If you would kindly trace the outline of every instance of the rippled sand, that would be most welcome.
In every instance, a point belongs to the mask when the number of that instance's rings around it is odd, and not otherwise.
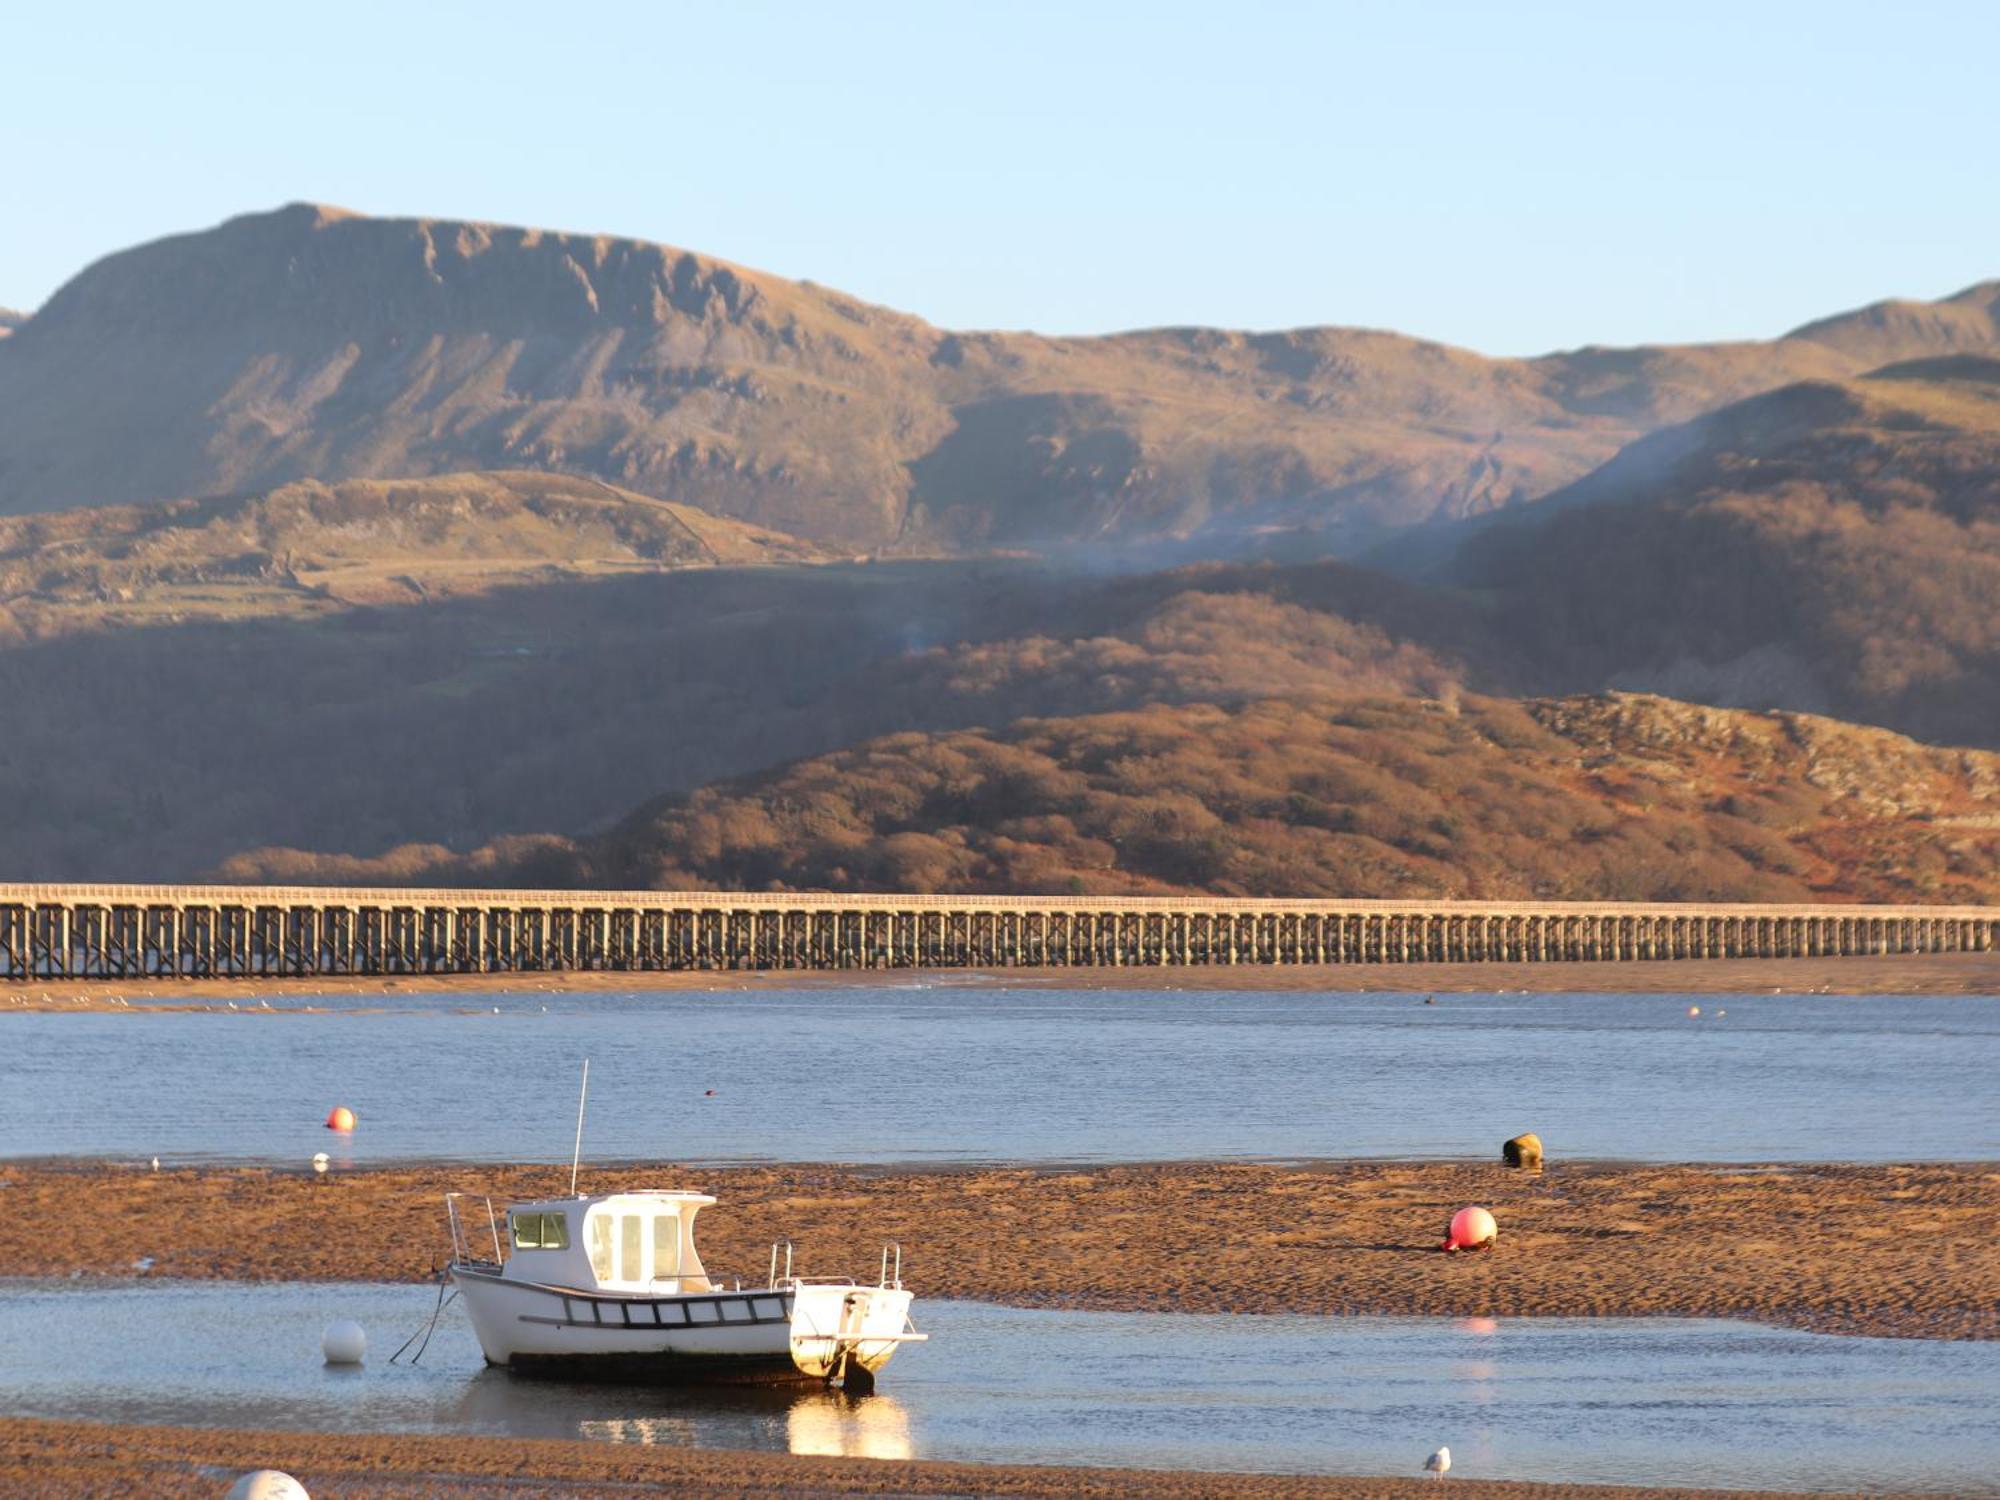
[[[665,1164],[591,1168],[588,1190],[690,1183],[722,1199],[703,1219],[704,1256],[713,1272],[761,1278],[773,1240],[792,1239],[805,1275],[872,1269],[884,1239],[906,1246],[906,1277],[920,1294],[1021,1305],[1140,1310],[1418,1314],[1454,1316],[1667,1314],[1748,1318],[1821,1331],[1960,1338],[2000,1338],[2000,1168],[1992,1164],[1773,1167],[1627,1166],[1557,1162],[1541,1176],[1484,1164],[1319,1163],[1295,1166],[1155,1164],[1068,1170],[1042,1168],[926,1170],[785,1166],[692,1171]],[[406,1167],[337,1172],[322,1181],[303,1171],[14,1164],[1,1169],[0,1274],[427,1280],[446,1254],[441,1195],[449,1189],[527,1196],[567,1192],[567,1168]],[[1477,1201],[1496,1212],[1502,1237],[1492,1252],[1446,1256],[1436,1249],[1451,1211]]]
[[[1276,1500],[1358,1500],[1435,1495],[1435,1485],[1422,1479],[1353,1479],[839,1459],[521,1439],[329,1435],[107,1426],[0,1418],[0,1493],[15,1495],[194,1497],[213,1500],[237,1472],[277,1466],[299,1478],[314,1496],[445,1497],[554,1494],[617,1497],[646,1495],[830,1497],[856,1495],[915,1497],[1002,1495],[1031,1500]],[[1445,1493],[1461,1500],[1560,1500],[1587,1496],[1613,1500],[1700,1500],[1726,1492],[1496,1482],[1451,1478]]]

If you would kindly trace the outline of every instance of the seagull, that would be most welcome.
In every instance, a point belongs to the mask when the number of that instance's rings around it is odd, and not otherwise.
[[[1451,1467],[1451,1458],[1448,1446],[1442,1446],[1428,1457],[1424,1465],[1425,1471],[1434,1474],[1437,1479],[1442,1480]]]

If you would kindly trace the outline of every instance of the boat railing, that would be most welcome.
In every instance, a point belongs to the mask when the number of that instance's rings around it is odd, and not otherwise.
[[[772,1243],[766,1289],[812,1285],[857,1285],[855,1278],[842,1276],[820,1277],[807,1277],[794,1274],[794,1253],[792,1241],[780,1240]],[[886,1242],[882,1250],[877,1284],[880,1289],[902,1290],[902,1248],[899,1242]]]
[[[452,1260],[457,1264],[501,1266],[504,1259],[497,1223],[497,1217],[490,1196],[447,1191],[445,1198],[452,1248]],[[476,1217],[468,1224],[469,1205],[476,1203],[483,1207],[491,1242],[492,1255],[490,1260],[473,1252],[476,1238]]]

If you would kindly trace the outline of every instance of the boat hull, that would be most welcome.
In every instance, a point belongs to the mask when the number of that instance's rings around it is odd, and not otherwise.
[[[591,1292],[511,1279],[492,1269],[456,1264],[451,1269],[488,1363],[539,1376],[662,1383],[823,1382],[886,1365],[906,1324],[910,1294],[899,1289],[816,1285],[664,1295]]]

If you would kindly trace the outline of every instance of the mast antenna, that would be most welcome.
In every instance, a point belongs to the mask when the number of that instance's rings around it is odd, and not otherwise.
[[[575,1196],[580,1155],[581,1141],[588,1087],[589,1060],[586,1056],[583,1063],[575,1141],[573,1152],[570,1190],[571,1196]]]

